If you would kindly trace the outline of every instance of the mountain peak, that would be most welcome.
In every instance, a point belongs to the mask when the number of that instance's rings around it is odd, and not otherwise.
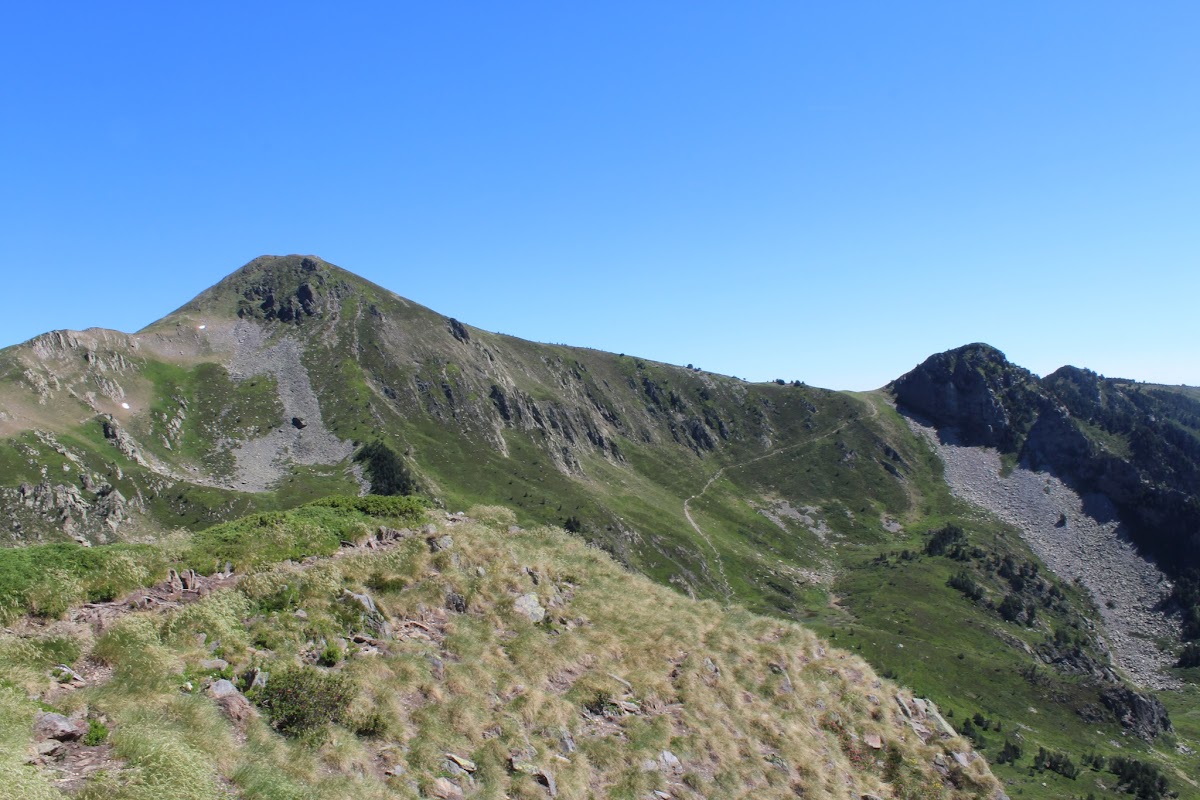
[[[176,313],[190,313],[296,323],[338,309],[345,298],[355,294],[376,294],[385,290],[348,271],[313,255],[261,255],[233,272],[179,309]]]

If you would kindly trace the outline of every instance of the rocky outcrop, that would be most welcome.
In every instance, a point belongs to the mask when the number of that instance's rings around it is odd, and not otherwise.
[[[1042,404],[1043,398],[1030,384],[1036,380],[1031,373],[1009,363],[1002,352],[985,344],[973,344],[932,356],[916,368],[889,385],[900,406],[932,420],[940,427],[950,425],[958,431],[964,443],[1010,449],[1018,443],[1034,410]],[[1033,410],[1022,406],[1033,403]]]
[[[1157,559],[1172,574],[1200,565],[1200,502],[1195,493],[1200,470],[1200,404],[1183,394],[1104,377],[1073,367],[1064,367],[1042,380],[1007,361],[1001,352],[987,345],[976,344],[937,354],[889,385],[900,409],[928,420],[942,434],[963,445],[992,447],[1016,455],[1021,463],[1035,470],[1046,470],[1065,481],[1079,494],[1106,496],[1143,552]]]
[[[140,494],[131,501],[109,483],[99,483],[91,474],[81,473],[79,486],[65,483],[53,483],[47,478],[36,484],[24,482],[12,489],[0,488],[0,512],[7,514],[14,535],[22,535],[27,528],[35,534],[48,526],[85,546],[95,542],[104,543],[146,509]]]
[[[1122,725],[1146,741],[1150,741],[1162,733],[1173,730],[1166,708],[1158,698],[1151,695],[1143,694],[1123,686],[1108,689],[1101,693],[1101,700],[1108,709],[1114,713]]]
[[[241,288],[237,312],[239,317],[244,318],[299,324],[305,320],[337,309],[339,299],[346,291],[328,271],[322,269],[323,263],[311,257],[288,256],[284,257],[265,257],[257,259],[241,271],[249,279]]]
[[[149,468],[150,464],[142,454],[135,440],[116,420],[112,415],[107,414],[100,417],[104,437],[112,442],[115,447],[126,457],[140,466]]]

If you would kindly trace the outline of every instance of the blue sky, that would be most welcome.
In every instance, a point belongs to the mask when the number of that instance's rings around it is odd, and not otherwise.
[[[329,3],[8,3],[0,7],[0,155],[5,192],[0,193],[0,347],[57,327],[138,330],[261,253],[314,253],[470,325],[533,339],[601,348],[761,380],[779,377],[832,388],[874,389],[939,350],[985,340],[1041,375],[1067,363],[1149,381],[1200,383],[1200,154],[1200,3],[1079,3],[360,3],[348,10]]]

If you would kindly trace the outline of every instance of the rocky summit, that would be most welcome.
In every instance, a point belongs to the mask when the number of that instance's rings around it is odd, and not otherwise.
[[[139,333],[57,330],[0,352],[0,578],[3,780],[23,797],[327,797],[1045,797],[1200,796],[1200,571],[1200,389],[1149,385],[1068,366],[1039,378],[982,343],[935,355],[878,392],[840,393],[783,380],[760,384],[629,355],[523,341],[446,317],[313,256],[262,256]]]

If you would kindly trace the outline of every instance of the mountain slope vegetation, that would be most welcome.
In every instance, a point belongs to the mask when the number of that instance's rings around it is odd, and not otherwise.
[[[629,568],[692,597],[809,626],[956,715],[970,720],[976,742],[1010,790],[1030,797],[1121,796],[1121,785],[1101,766],[1067,778],[1038,755],[1123,757],[1163,770],[1173,791],[1190,792],[1187,776],[1200,771],[1200,702],[1191,688],[1161,694],[1175,729],[1144,742],[1102,698],[1130,680],[1111,668],[1097,599],[1065,576],[1054,576],[1012,526],[951,494],[938,455],[904,415],[924,411],[904,387],[924,379],[930,396],[953,396],[954,414],[937,421],[977,432],[975,443],[1002,447],[1013,464],[1030,440],[1054,452],[1054,436],[1034,432],[1053,408],[1043,381],[990,354],[943,356],[983,367],[913,372],[887,390],[857,394],[833,392],[786,381],[758,384],[627,355],[523,341],[449,319],[312,256],[258,258],[162,320],[133,335],[98,330],[51,333],[0,353],[0,493],[11,544],[56,543],[68,575],[83,551],[122,553],[162,579],[156,545],[244,516],[288,512],[318,496],[363,494],[372,483],[369,453],[389,452],[441,512],[481,505],[510,507],[522,527],[564,526]],[[1124,439],[1082,413],[1067,412],[1070,428],[1122,458]],[[105,599],[124,586],[84,586],[75,597]],[[926,548],[950,528],[962,536],[940,553]],[[42,600],[13,611],[59,614]],[[207,576],[224,568],[217,561],[195,568]]]
[[[771,797],[992,797],[999,786],[967,741],[938,725],[935,711],[874,673],[861,658],[826,646],[801,626],[683,597],[623,570],[603,554],[555,528],[518,529],[509,510],[485,506],[430,526],[418,505],[370,499],[370,507],[349,499],[243,520],[146,549],[133,563],[176,566],[184,584],[197,580],[187,565],[232,558],[231,568],[197,590],[166,582],[128,602],[74,606],[64,621],[27,621],[1,634],[4,784],[23,798],[56,797],[55,782],[65,782],[81,797],[289,798],[294,797]],[[93,737],[46,732],[56,713]],[[41,746],[32,766],[22,766],[35,737]]]

